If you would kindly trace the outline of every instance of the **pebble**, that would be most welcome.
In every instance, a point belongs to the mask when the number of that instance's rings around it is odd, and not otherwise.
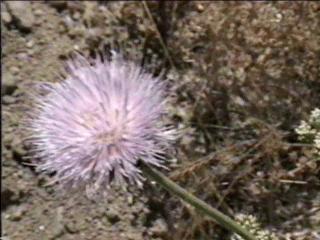
[[[127,198],[128,204],[131,205],[134,203],[134,199],[132,195],[129,195]]]
[[[17,58],[18,61],[19,59],[18,63],[22,63],[24,61],[29,61],[30,60],[27,53],[23,52],[24,53],[18,53],[16,58]],[[14,67],[12,68],[16,68],[18,67]]]
[[[28,41],[26,44],[27,49],[28,48],[32,48],[34,44],[35,43],[31,40],[32,41]]]
[[[75,21],[76,20],[80,19],[81,16],[79,12],[75,12],[72,17]]]
[[[10,216],[10,220],[15,221],[20,221],[23,215],[25,214],[26,210],[24,207],[20,206],[21,207],[18,207],[16,211]]]
[[[3,99],[3,104],[11,104],[15,103],[16,100],[17,99],[11,96],[5,95],[4,97],[3,95],[2,101]]]
[[[40,16],[43,15],[43,11],[40,9],[36,9],[34,12],[34,13],[36,16]]]
[[[13,94],[13,93],[17,88],[16,80],[15,79],[13,75],[5,71],[3,75],[2,87],[2,94],[5,95],[9,95]]]
[[[6,4],[7,4],[8,12],[10,13],[17,28],[21,30],[26,32],[30,32],[33,24],[34,24],[35,19],[31,9],[31,3],[26,1],[7,1]]]
[[[63,218],[62,214],[63,208],[61,207],[60,206],[57,210],[57,216],[55,220],[55,223],[52,229],[52,235],[50,239],[61,239],[61,237],[64,233],[65,229],[65,225],[63,223]]]
[[[6,25],[7,24],[9,23],[13,20],[12,19],[11,15],[7,12],[3,12],[2,15],[2,19]]]
[[[200,12],[204,11],[205,8],[204,7],[202,4],[197,4],[196,6],[198,11]]]
[[[11,72],[15,75],[19,72],[19,68],[15,66],[11,66],[13,67],[10,67],[9,71],[10,69],[10,73]]]
[[[65,226],[67,232],[68,231],[70,233],[75,233],[79,232],[79,229],[77,228],[77,224],[71,221],[68,221]]]
[[[156,220],[153,225],[150,229],[150,231],[152,235],[153,236],[160,237],[164,235],[164,234],[168,232],[168,228],[167,223],[163,220],[165,219],[160,218]]]
[[[119,221],[120,219],[118,215],[118,213],[115,209],[111,208],[107,210],[105,214],[110,223],[115,223]]]

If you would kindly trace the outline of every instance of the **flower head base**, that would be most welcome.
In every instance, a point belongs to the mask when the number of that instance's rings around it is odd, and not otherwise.
[[[166,86],[164,82],[148,73],[143,72],[141,68],[117,55],[110,61],[102,59],[87,60],[79,54],[75,59],[69,62],[67,76],[62,82],[53,84],[46,83],[41,85],[41,89],[46,90],[47,94],[35,96],[36,108],[28,122],[28,126],[32,131],[31,141],[35,148],[36,156],[42,159],[37,169],[55,173],[56,180],[69,187],[76,187],[83,185],[108,186],[111,181],[136,183],[140,184],[142,177],[136,163],[140,160],[155,166],[163,166],[164,154],[170,147],[174,138],[174,131],[164,125],[163,118],[166,114]]]

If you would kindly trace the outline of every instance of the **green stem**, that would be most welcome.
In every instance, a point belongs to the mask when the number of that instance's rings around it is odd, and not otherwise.
[[[248,240],[255,240],[255,237],[250,233],[233,220],[216,209],[213,208],[181,187],[175,183],[158,171],[152,168],[146,164],[142,162],[142,167],[143,171],[147,176],[155,181],[164,188],[170,192],[176,195],[191,205],[205,214],[211,217],[218,223],[227,229],[240,235],[243,239]]]

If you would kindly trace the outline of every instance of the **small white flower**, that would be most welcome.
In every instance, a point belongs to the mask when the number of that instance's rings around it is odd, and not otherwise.
[[[299,135],[299,139],[310,143],[314,145],[315,150],[315,154],[320,156],[320,110],[319,108],[315,108],[311,113],[309,118],[308,121],[301,121],[301,123],[295,130],[298,135]]]
[[[315,108],[311,113],[309,122],[310,121],[312,123],[318,123],[316,122],[320,123],[320,109],[318,108]]]

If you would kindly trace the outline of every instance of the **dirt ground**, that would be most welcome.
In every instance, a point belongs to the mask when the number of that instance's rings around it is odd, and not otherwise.
[[[204,218],[188,206],[153,185],[147,185],[144,191],[134,191],[131,195],[123,189],[113,189],[105,199],[87,199],[85,195],[72,198],[57,194],[53,187],[45,186],[51,177],[34,172],[33,167],[22,164],[29,148],[21,140],[27,134],[18,127],[30,104],[26,96],[33,81],[57,81],[57,76],[72,52],[79,51],[89,56],[97,49],[120,49],[129,58],[142,63],[156,74],[165,69],[165,76],[172,82],[175,103],[169,111],[178,128],[183,129],[184,133],[177,143],[177,154],[170,162],[170,170],[166,174],[199,197],[232,217],[239,212],[258,216],[263,227],[273,232],[281,239],[320,240],[320,163],[312,156],[310,146],[299,142],[294,130],[302,119],[306,119],[312,109],[320,105],[320,4],[316,2],[261,2],[257,3],[209,2],[121,2],[43,1],[25,2],[6,1],[1,3],[2,86],[2,173],[1,208],[3,239],[9,240],[32,239],[36,240],[53,239],[117,239],[131,240],[150,239],[230,239],[230,234],[208,219]]]

